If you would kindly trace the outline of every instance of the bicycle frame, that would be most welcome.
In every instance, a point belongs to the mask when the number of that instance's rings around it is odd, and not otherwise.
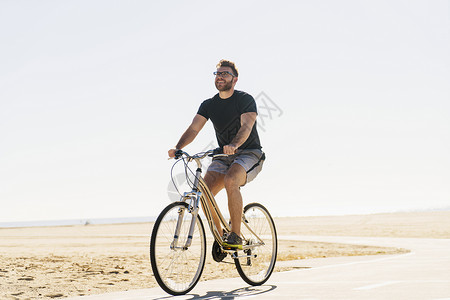
[[[197,168],[193,185],[193,189],[189,192],[185,192],[181,199],[184,202],[190,201],[188,207],[189,211],[192,215],[192,218],[188,235],[188,238],[183,248],[185,250],[191,245],[193,233],[195,228],[195,224],[199,211],[199,203],[201,202],[207,220],[211,231],[216,241],[220,244],[222,244],[222,237],[215,224],[208,201],[217,215],[221,224],[226,232],[231,232],[231,228],[220,211],[213,195],[209,189],[201,175],[202,171],[202,165],[200,160],[207,155],[212,153],[212,150],[205,152],[204,156],[198,157],[199,156],[189,157],[188,162],[193,160],[197,163]],[[261,238],[248,226],[243,214],[243,223],[251,233],[255,235],[258,239],[257,243],[243,246],[243,250],[257,247],[265,244]],[[177,221],[176,231],[174,235],[174,239],[170,247],[177,248],[178,238],[181,224],[180,223],[184,213],[184,210],[179,212],[180,215]]]

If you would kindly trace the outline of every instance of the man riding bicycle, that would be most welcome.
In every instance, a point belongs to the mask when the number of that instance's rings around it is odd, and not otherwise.
[[[191,124],[183,134],[174,149],[168,151],[169,157],[174,157],[176,151],[182,149],[193,141],[210,118],[213,123],[219,147],[223,149],[223,153],[229,155],[214,158],[204,177],[206,183],[214,196],[225,187],[228,199],[228,207],[231,219],[231,233],[225,236],[218,217],[212,208],[214,222],[217,228],[224,238],[224,242],[222,246],[226,249],[242,249],[242,240],[240,236],[243,202],[240,187],[253,180],[261,170],[265,157],[262,151],[256,123],[257,113],[256,103],[253,97],[247,93],[233,89],[238,81],[238,70],[233,62],[226,60],[222,60],[216,65],[217,69],[215,73],[215,85],[219,93],[201,104]],[[221,261],[227,255],[224,253],[217,253],[221,248],[213,245],[213,256],[216,261]]]

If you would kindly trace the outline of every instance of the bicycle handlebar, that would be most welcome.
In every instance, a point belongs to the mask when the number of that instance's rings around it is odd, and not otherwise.
[[[206,157],[207,156],[213,157],[218,156],[222,156],[220,155],[226,156],[226,154],[223,154],[223,150],[220,148],[215,148],[217,149],[212,149],[207,151],[198,153],[191,156],[188,153],[181,150],[177,150],[175,153],[175,157],[173,158],[177,159],[181,158],[184,154],[188,159],[202,159]]]

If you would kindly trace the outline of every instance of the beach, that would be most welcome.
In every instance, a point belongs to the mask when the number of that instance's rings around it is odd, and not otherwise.
[[[149,258],[149,241],[153,223],[134,223],[128,224],[59,226],[51,227],[0,228],[0,299],[50,299],[154,287],[158,286],[152,274]],[[450,211],[437,211],[435,212],[411,212],[340,216],[275,218],[279,241],[278,262],[296,262],[295,264],[281,263],[275,267],[275,273],[301,267],[301,260],[312,258],[357,255],[376,255],[404,253],[410,250],[404,249],[333,243],[326,243],[288,240],[291,235],[315,235],[424,238],[450,239]],[[238,277],[237,271],[228,257],[225,264],[213,262],[210,252],[212,241],[209,229],[207,229],[208,244],[206,265],[201,280],[208,280],[226,277]]]

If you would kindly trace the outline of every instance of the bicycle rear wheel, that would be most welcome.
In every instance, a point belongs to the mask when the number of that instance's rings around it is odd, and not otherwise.
[[[247,283],[255,286],[264,284],[268,280],[274,269],[277,255],[277,235],[275,225],[271,216],[266,208],[262,205],[258,203],[250,203],[244,207],[244,221],[241,227],[241,234],[243,241],[244,250],[236,253],[235,264],[238,272],[242,279]],[[247,250],[244,249],[249,246]]]
[[[204,267],[206,255],[206,238],[203,224],[199,216],[197,216],[194,232],[192,238],[192,244],[186,248],[185,246],[188,236],[192,218],[192,214],[188,210],[188,205],[183,202],[176,202],[169,205],[161,212],[154,225],[152,232],[150,244],[150,257],[152,269],[155,277],[161,288],[170,294],[175,295],[182,295],[192,290],[199,280]],[[179,220],[181,222],[178,239],[174,237]],[[178,241],[174,245],[174,240]]]

